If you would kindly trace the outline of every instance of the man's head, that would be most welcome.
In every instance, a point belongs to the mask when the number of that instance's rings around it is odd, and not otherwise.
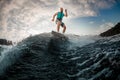
[[[63,8],[61,6],[60,11],[61,12],[63,12]]]

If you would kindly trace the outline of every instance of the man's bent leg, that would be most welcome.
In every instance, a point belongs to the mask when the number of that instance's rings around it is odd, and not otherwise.
[[[63,32],[64,34],[66,30],[66,26],[64,24],[63,28]]]

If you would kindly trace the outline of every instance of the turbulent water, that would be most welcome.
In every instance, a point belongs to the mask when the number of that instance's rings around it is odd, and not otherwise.
[[[120,35],[118,35],[106,38],[101,38],[97,39],[92,37],[87,37],[72,36],[68,36],[68,40],[64,40],[58,37],[54,36],[49,33],[45,33],[47,34],[42,34],[31,37],[28,38],[17,44],[17,45],[4,50],[1,46],[1,48],[0,65],[0,80],[120,80]]]

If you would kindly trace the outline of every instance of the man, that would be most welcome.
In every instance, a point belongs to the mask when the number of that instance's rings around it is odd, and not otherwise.
[[[60,12],[56,12],[53,16],[52,22],[53,20],[54,22],[54,20],[57,15],[56,21],[57,27],[57,31],[58,33],[61,25],[63,28],[63,32],[64,34],[66,30],[66,26],[62,21],[62,20],[64,16],[67,17],[68,16],[67,11],[67,9],[65,9],[65,15],[63,12],[63,8],[60,8]]]

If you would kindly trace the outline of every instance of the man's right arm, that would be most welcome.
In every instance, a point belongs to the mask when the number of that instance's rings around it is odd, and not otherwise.
[[[55,17],[58,13],[57,11],[53,16],[52,21],[54,21]]]

